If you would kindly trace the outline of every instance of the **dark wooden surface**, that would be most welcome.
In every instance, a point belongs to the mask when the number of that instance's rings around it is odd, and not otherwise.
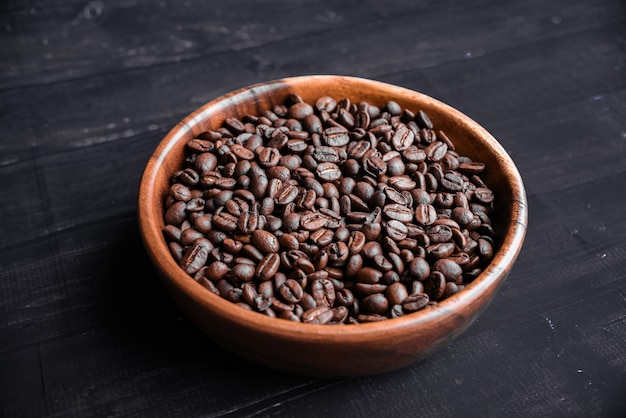
[[[626,5],[623,0],[397,1],[294,1],[2,0],[0,8],[0,417],[107,417],[320,416],[399,417],[613,417],[626,416]],[[529,205],[529,230],[520,258],[497,297],[476,323],[459,339],[422,362],[396,372],[367,378],[328,380],[286,375],[246,362],[209,341],[184,317],[158,282],[139,239],[136,218],[136,196],[140,175],[154,147],[174,124],[200,105],[228,91],[261,81],[304,74],[339,74],[361,76],[416,89],[450,104],[484,125],[509,150],[526,183]]]

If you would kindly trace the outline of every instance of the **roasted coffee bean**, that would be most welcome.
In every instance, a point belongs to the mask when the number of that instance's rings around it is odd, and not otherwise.
[[[425,280],[430,274],[431,267],[429,263],[423,258],[419,257],[415,257],[409,264],[408,271],[409,275],[414,278],[421,281]]]
[[[381,245],[378,241],[368,241],[364,246],[362,251],[361,254],[368,259],[372,259],[377,255],[381,255],[385,252],[384,251]]]
[[[350,251],[346,243],[342,241],[337,242],[333,243],[327,247],[327,251],[329,259],[329,266],[344,266],[347,260],[350,255]]]
[[[306,323],[313,324],[326,324],[331,321],[334,315],[333,311],[330,307],[326,305],[318,306],[311,309],[305,311],[302,315],[302,321]]]
[[[374,267],[378,269],[384,273],[389,271],[393,269],[393,264],[388,260],[386,256],[385,256],[381,254],[373,257],[373,263]]]
[[[406,287],[403,283],[399,282],[395,282],[387,287],[386,292],[385,290],[385,295],[387,299],[391,305],[400,305],[408,298],[409,294]]]
[[[288,250],[293,250],[299,248],[299,242],[295,236],[291,234],[287,233],[282,233],[278,238],[280,246],[281,249]]]
[[[204,270],[204,274],[207,279],[215,282],[225,277],[229,273],[229,268],[227,264],[220,261],[216,261],[206,266],[208,267]]]
[[[364,298],[360,305],[365,312],[383,315],[389,307],[389,302],[385,296],[381,293],[375,293],[369,295]]]
[[[255,272],[255,276],[260,280],[269,280],[277,273],[280,266],[280,256],[276,253],[269,253],[260,261],[257,267]]]
[[[175,226],[181,225],[184,220],[185,220],[187,216],[187,212],[185,210],[186,206],[186,202],[182,201],[176,201],[168,207],[165,213],[164,217],[166,224],[177,225]]]
[[[417,186],[416,182],[406,175],[395,175],[397,176],[390,177],[387,184],[400,192],[413,190]]]
[[[170,253],[174,259],[178,264],[182,259],[185,251],[185,247],[184,247],[175,241],[174,241],[167,243],[167,247],[170,251]]]
[[[278,293],[284,302],[292,304],[298,303],[302,299],[304,292],[300,284],[296,280],[288,279],[278,287]]]
[[[192,245],[197,239],[205,237],[204,236],[204,234],[190,227],[182,231],[180,235],[180,239],[179,240],[182,245],[187,246]]]
[[[252,232],[251,237],[252,243],[264,254],[275,253],[279,251],[280,245],[278,239],[275,235],[270,232],[263,230],[256,230]]]
[[[398,221],[402,223],[407,223],[412,221],[414,216],[413,211],[409,208],[405,206],[395,203],[386,205],[383,209],[383,213],[387,219],[394,220]],[[434,216],[436,217],[436,213]]]
[[[188,186],[181,183],[174,183],[170,188],[170,196],[175,200],[183,201],[186,202],[192,199],[192,193]],[[213,154],[208,154],[211,155]]]
[[[373,267],[364,267],[358,271],[356,275],[356,281],[362,283],[372,284],[380,282],[384,274],[379,270]]]
[[[492,191],[491,190],[484,187],[478,187],[474,192],[473,196],[475,200],[479,202],[479,203],[488,204],[494,201],[494,195]]]
[[[374,150],[370,150],[364,155],[362,162],[363,168],[365,172],[375,177],[385,174],[387,170],[387,166],[382,157],[372,152]]]
[[[186,273],[192,275],[200,270],[205,264],[208,258],[209,252],[214,246],[206,239],[202,238],[195,241],[195,242],[185,253],[180,261],[180,265]]]
[[[349,243],[353,233],[348,227],[340,226],[335,230],[334,235],[334,240]]]
[[[354,292],[362,297],[366,295],[378,294],[377,293],[381,294],[385,292],[387,288],[387,285],[383,283],[372,283],[374,284],[366,283],[356,283],[354,286]]]
[[[359,314],[357,317],[357,322],[354,323],[363,323],[374,322],[383,321],[387,319],[387,316],[379,314]]]
[[[349,308],[353,306],[355,302],[355,297],[351,290],[344,288],[336,291],[336,304],[340,306],[344,306]]]
[[[382,229],[382,225],[379,223],[366,223],[362,227],[360,231],[365,237],[366,241],[376,241],[380,236]]]
[[[345,271],[345,277],[348,279],[354,278],[359,271],[363,268],[364,262],[362,256],[357,253],[350,256],[347,261],[344,267]]]
[[[482,259],[489,260],[493,257],[493,246],[489,240],[483,238],[479,238],[478,241],[478,254]]]
[[[331,307],[334,305],[336,295],[335,294],[335,288],[333,284],[330,280],[326,279],[318,279],[311,282],[311,295],[315,301],[318,307],[324,305]]]
[[[201,277],[197,280],[199,284],[200,284],[205,288],[217,295],[220,296],[220,293],[215,284],[215,283],[209,280],[205,277]]]
[[[314,265],[311,260],[307,257],[300,257],[295,260],[294,265],[295,268],[302,270],[305,274],[310,275],[315,273],[316,269]],[[322,274],[324,273],[319,273]]]
[[[350,254],[352,255],[360,253],[364,247],[367,241],[365,234],[361,231],[352,231],[350,235],[347,246]]]
[[[300,226],[304,229],[308,231],[315,231],[324,228],[328,222],[328,218],[324,215],[318,212],[309,212],[304,214],[300,218]]]
[[[240,216],[237,222],[237,226],[238,230],[245,234],[249,234],[254,232],[259,226],[260,221],[261,221],[259,217],[258,212],[254,211],[244,211]]]
[[[391,139],[391,142],[394,149],[398,151],[403,151],[407,149],[412,145],[415,138],[414,132],[409,129],[405,124],[401,123],[397,127]]]
[[[335,111],[337,105],[337,101],[332,97],[328,96],[320,96],[315,102],[315,108],[319,111],[325,111],[329,113],[331,113]]]
[[[347,307],[343,306],[338,306],[331,309],[333,314],[332,319],[331,317],[331,322],[336,323],[343,323],[348,319],[349,315],[349,310]]]
[[[419,225],[427,226],[433,224],[437,219],[437,213],[435,208],[430,204],[420,203],[415,210],[415,219]]]
[[[462,190],[464,186],[464,181],[461,176],[454,172],[446,172],[442,178],[440,179],[440,183],[443,188],[452,192],[457,192]]]
[[[221,296],[233,303],[237,303],[242,301],[242,295],[243,291],[240,287],[235,287],[226,280],[222,279],[217,282],[216,286]]]
[[[454,282],[462,275],[463,271],[460,265],[453,260],[449,258],[439,259],[434,262],[432,268],[433,271],[437,271],[443,274],[445,280],[450,282]]]
[[[341,126],[334,126],[326,129],[322,132],[322,138],[325,144],[329,145],[327,146],[339,147],[347,145],[350,140],[347,129]]]
[[[439,225],[434,225],[428,230],[427,234],[430,240],[431,244],[449,242],[452,238],[452,229],[447,225],[437,224]]]
[[[447,144],[441,141],[434,141],[427,146],[424,151],[425,151],[428,160],[435,162],[440,161],[445,155],[448,149]]]
[[[255,304],[255,299],[258,295],[256,289],[252,283],[245,283],[241,286],[242,294],[241,292],[241,297],[245,303],[246,303],[250,306],[254,306]]]
[[[426,254],[433,259],[441,259],[449,257],[453,253],[455,248],[454,243],[448,242],[440,243],[429,245],[426,249]]]
[[[398,273],[396,274],[402,275],[404,272],[406,267],[405,266],[405,262],[401,256],[402,250],[399,254],[393,253],[388,253],[387,257],[392,265],[394,271]],[[409,251],[409,254],[413,254],[413,253]]]
[[[482,173],[485,169],[485,164],[481,162],[469,161],[459,163],[458,170],[462,173],[468,175],[476,175]]]
[[[428,294],[424,293],[415,293],[410,295],[406,298],[402,304],[403,310],[408,313],[419,311],[427,306],[430,300]]]
[[[298,195],[298,190],[297,186],[293,185],[287,185],[281,189],[277,194],[274,200],[276,205],[284,206],[292,202],[294,202]]]
[[[316,174],[321,180],[329,182],[333,181],[338,180],[342,177],[341,169],[334,163],[324,162],[317,165],[316,170]]]
[[[408,229],[405,224],[399,221],[395,220],[391,220],[386,223],[386,225],[384,229],[386,234],[391,238],[396,241],[400,241],[406,238],[408,233]]]
[[[182,233],[181,229],[175,226],[170,224],[171,225],[167,225],[163,228],[163,232],[166,238],[167,239],[171,241],[180,242],[181,237]]]

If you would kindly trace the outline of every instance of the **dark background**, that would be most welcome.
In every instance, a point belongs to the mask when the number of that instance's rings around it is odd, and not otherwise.
[[[2,0],[0,4],[0,361],[0,417],[232,416],[495,417],[626,417],[626,3],[621,0],[338,1]],[[529,205],[529,227],[522,253],[496,299],[465,334],[424,361],[393,373],[364,378],[325,380],[283,374],[252,364],[222,349],[200,333],[176,307],[158,281],[141,244],[136,219],[136,198],[140,175],[153,149],[172,127],[195,108],[231,90],[267,80],[305,74],[337,74],[367,77],[420,91],[458,108],[488,129],[510,153],[525,180]]]

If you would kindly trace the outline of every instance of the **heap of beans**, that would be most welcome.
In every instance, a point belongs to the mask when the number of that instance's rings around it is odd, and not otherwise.
[[[435,128],[425,111],[404,109],[392,100],[381,106],[324,96],[309,104],[293,93],[283,103],[257,115],[226,119],[221,128],[203,133],[187,143],[185,165],[171,177],[170,192],[165,201],[164,233],[172,255],[189,276],[212,292],[244,308],[287,320],[321,324],[354,324],[394,318],[429,307],[454,294],[479,275],[493,257],[494,237],[490,219],[495,195],[480,178],[486,165],[456,153],[454,145],[444,132]]]

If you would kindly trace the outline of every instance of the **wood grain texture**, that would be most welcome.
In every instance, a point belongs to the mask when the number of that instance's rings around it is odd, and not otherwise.
[[[624,166],[626,159],[626,7],[622,0],[576,1],[438,1],[332,2],[161,1],[11,0],[0,3],[0,233],[0,415],[8,417],[139,416],[424,416],[617,417],[626,414],[626,275]],[[203,103],[235,88],[285,76],[322,73],[364,76],[425,92],[458,108],[484,125],[510,152],[525,180],[529,201],[529,229],[522,253],[499,295],[464,336],[432,358],[401,371],[373,378],[338,380],[307,379],[271,372],[242,360],[207,341],[180,312],[157,282],[140,242],[135,217],[136,194],[140,173],[155,145],[176,122]],[[133,262],[143,274],[131,274],[128,264]]]

